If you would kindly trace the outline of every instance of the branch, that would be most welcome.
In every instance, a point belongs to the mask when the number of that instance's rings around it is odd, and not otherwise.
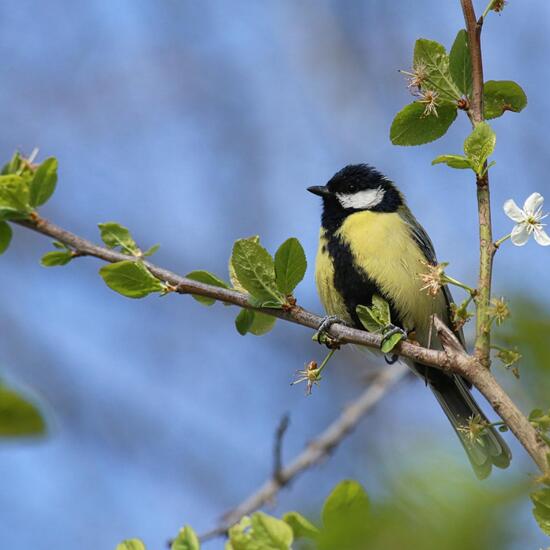
[[[492,269],[494,253],[496,249],[493,243],[490,201],[489,179],[485,164],[485,175],[476,177],[477,189],[480,252],[480,265],[476,303],[477,308],[476,327],[475,356],[487,369],[490,365],[490,333],[489,310],[491,295]],[[483,22],[483,16],[477,21],[472,0],[461,0],[468,38],[472,68],[472,95],[468,115],[474,127],[484,120],[483,101],[483,71],[481,45],[481,33]]]
[[[277,475],[267,480],[252,494],[237,506],[226,513],[217,527],[200,536],[201,542],[225,534],[230,526],[239,521],[242,517],[251,513],[274,499],[280,490],[286,486],[300,474],[325,459],[357,425],[360,421],[409,370],[400,365],[392,367],[383,369],[359,398],[344,409],[340,416],[317,437],[307,445],[303,451],[286,467],[280,469]]]
[[[547,468],[546,455],[548,449],[539,439],[535,429],[517,408],[481,362],[475,357],[467,355],[464,351],[451,344],[453,336],[451,331],[441,321],[436,326],[443,343],[447,342],[444,352],[421,347],[408,341],[401,341],[392,352],[429,366],[464,377],[481,391],[518,439],[544,474]],[[148,262],[143,262],[152,274],[160,280],[169,283],[181,294],[194,294],[212,298],[222,302],[257,311],[313,329],[317,329],[324,319],[296,305],[288,311],[269,308],[256,308],[249,303],[247,294],[233,290],[213,286],[191,280]],[[61,228],[34,213],[28,220],[18,220],[13,222],[41,233],[70,246],[81,256],[93,256],[108,262],[116,262],[137,259],[111,249],[98,246]],[[382,341],[381,335],[353,328],[340,324],[333,324],[327,332],[341,344],[351,343],[372,348],[379,349]]]

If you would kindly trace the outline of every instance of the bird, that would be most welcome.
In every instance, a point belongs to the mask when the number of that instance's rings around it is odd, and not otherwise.
[[[414,334],[414,338],[420,345],[434,349],[442,349],[437,335],[431,331],[432,314],[436,314],[455,334],[466,350],[463,331],[454,327],[451,314],[452,296],[446,284],[436,289],[432,296],[423,290],[420,276],[428,267],[438,265],[434,247],[429,236],[410,210],[402,193],[394,183],[369,164],[347,165],[335,174],[326,185],[308,187],[308,191],[322,198],[321,227],[315,269],[316,284],[319,296],[330,321],[338,320],[358,329],[365,330],[356,311],[358,305],[371,306],[374,295],[380,296],[389,304],[391,323],[405,334]],[[419,376],[432,391],[458,436],[477,477],[482,480],[490,475],[493,466],[504,469],[510,465],[511,452],[498,431],[491,425],[471,394],[471,384],[462,377],[404,358],[404,362]],[[473,421],[483,424],[485,428],[473,437],[469,427]]]

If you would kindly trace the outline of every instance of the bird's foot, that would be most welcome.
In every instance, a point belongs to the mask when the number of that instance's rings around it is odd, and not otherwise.
[[[318,328],[317,332],[314,334],[313,339],[317,341],[320,344],[324,344],[330,349],[340,349],[340,344],[337,339],[330,335],[328,332],[333,324],[342,324],[346,325],[347,323],[337,316],[333,315],[328,316],[324,317]]]
[[[382,331],[383,337],[381,344],[381,349],[384,353],[384,358],[387,364],[394,364],[398,359],[398,355],[390,352],[401,340],[407,339],[408,335],[407,331],[398,326],[391,324],[386,325]]]

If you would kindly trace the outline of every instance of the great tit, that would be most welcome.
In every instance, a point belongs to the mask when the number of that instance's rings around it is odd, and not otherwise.
[[[355,310],[358,305],[371,306],[373,295],[379,295],[389,303],[392,323],[408,333],[414,332],[414,339],[423,346],[441,349],[435,331],[430,330],[431,316],[434,312],[452,329],[465,348],[465,341],[461,330],[455,330],[451,321],[452,298],[449,289],[444,285],[434,297],[421,290],[422,284],[419,274],[425,273],[428,265],[437,265],[436,255],[430,238],[409,209],[402,194],[395,185],[375,169],[365,164],[347,166],[333,176],[326,185],[309,187],[308,191],[323,198],[323,206],[319,244],[316,262],[316,284],[323,306],[329,315],[336,316],[355,328],[364,329]],[[510,464],[511,456],[510,450],[494,427],[488,426],[475,438],[468,431],[468,420],[488,421],[469,391],[470,385],[464,378],[405,359],[408,366],[425,381],[426,385],[431,389],[460,439],[477,477],[483,479],[489,475],[493,465],[504,469]]]

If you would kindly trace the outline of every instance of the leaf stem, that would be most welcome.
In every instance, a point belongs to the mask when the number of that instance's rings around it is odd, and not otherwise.
[[[320,375],[322,371],[325,367],[334,354],[336,350],[337,349],[331,349],[325,358],[320,365],[317,370],[318,371],[318,375]]]
[[[492,7],[495,2],[495,0],[489,0],[489,2],[484,11],[482,14],[482,18],[485,19],[490,11]]]
[[[445,283],[454,285],[465,290],[469,293],[471,298],[475,297],[477,293],[477,290],[451,277],[444,273],[444,277]]]
[[[495,249],[498,249],[500,246],[502,244],[511,237],[511,234],[508,234],[495,241],[494,246]]]

